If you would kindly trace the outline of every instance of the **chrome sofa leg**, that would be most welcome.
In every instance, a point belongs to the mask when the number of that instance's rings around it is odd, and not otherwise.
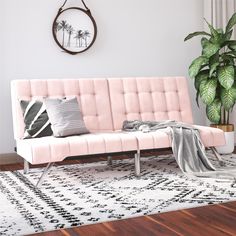
[[[36,187],[40,187],[44,179],[44,178],[49,172],[54,163],[48,163],[48,164],[45,168],[43,172],[36,185]]]
[[[219,163],[222,167],[224,164],[224,163],[220,155],[217,151],[215,147],[211,147],[211,149],[216,158],[219,162]]]
[[[108,156],[107,159],[107,165],[111,167],[112,165],[112,156]]]
[[[141,172],[140,163],[140,151],[137,151],[136,155],[135,153],[135,176],[138,177],[139,177]]]
[[[24,174],[28,174],[29,172],[29,162],[25,160],[24,161]]]

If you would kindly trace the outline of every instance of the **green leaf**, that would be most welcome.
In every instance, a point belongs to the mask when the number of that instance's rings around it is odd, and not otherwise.
[[[217,53],[213,55],[209,58],[209,62],[210,66],[217,62],[219,62],[219,53]]]
[[[219,51],[220,47],[218,44],[214,44],[209,42],[205,42],[203,48],[202,55],[207,56],[205,57],[209,58],[213,55]]]
[[[206,113],[209,120],[214,123],[218,124],[220,122],[221,116],[221,101],[219,99],[215,99],[211,104],[206,107]]]
[[[201,56],[197,58],[192,62],[192,63],[189,68],[189,74],[191,78],[193,78],[198,74],[200,69],[201,69],[202,65],[206,64],[208,62],[208,58],[204,57],[205,56]]]
[[[224,55],[224,54],[227,55],[231,55],[235,57],[236,57],[236,51],[231,51],[221,54]]]
[[[206,64],[203,64],[200,69],[199,71],[202,71],[204,68],[206,69],[208,69],[204,67],[208,67],[209,66],[207,62]]]
[[[210,70],[209,73],[209,77],[213,77],[212,76],[218,66],[219,64],[220,66],[219,58],[220,60],[219,53],[219,52],[215,54],[210,57],[209,62],[209,66]]]
[[[233,96],[236,102],[236,81],[231,88]]]
[[[203,103],[207,104],[205,105],[210,105],[214,100],[216,95],[217,81],[216,79],[210,79],[208,80],[203,80],[200,85],[199,89],[200,93],[200,97],[202,98]]]
[[[229,30],[231,31],[225,33],[224,36],[224,41],[226,41],[230,40],[232,36],[233,30]]]
[[[204,36],[201,40],[201,44],[203,48],[206,44],[207,43],[210,41],[206,38]]]
[[[218,73],[218,79],[221,85],[226,89],[230,89],[232,86],[234,82],[234,66],[230,65],[228,66],[223,66],[219,68]]]
[[[221,57],[225,64],[230,65],[234,65],[234,62],[235,56],[228,54],[222,54]]]
[[[221,28],[216,30],[218,33],[217,39],[212,41],[213,42],[214,42],[220,45],[226,40],[226,35],[224,33],[223,29]]]
[[[209,23],[205,18],[204,19],[208,26],[211,32],[211,36],[212,35],[214,39],[218,39],[219,35],[219,34],[215,28],[210,24]]]
[[[186,41],[196,36],[203,35],[208,36],[212,36],[208,33],[203,31],[198,31],[200,32],[195,32],[188,35],[184,40],[185,41]]]
[[[195,79],[194,84],[196,90],[199,90],[200,85],[203,80],[208,80],[209,76],[209,69],[201,71],[196,75]]]
[[[233,27],[236,23],[236,13],[234,13],[228,22],[228,23],[226,27],[226,32],[229,32]]]
[[[200,93],[199,89],[200,85],[203,80],[207,80],[208,78],[209,70],[204,70],[206,71],[201,71],[195,78],[195,82],[194,84],[197,91],[196,94],[196,98],[195,98],[198,108],[199,106],[199,99]]]
[[[217,68],[220,64],[219,62],[216,62],[210,66],[209,78],[210,76],[211,78],[214,72],[215,72]]]
[[[223,34],[224,32],[222,28],[219,28],[215,30],[219,33],[217,34]]]
[[[234,106],[235,103],[236,91],[236,89],[234,88],[230,88],[229,90],[225,89],[222,89],[221,94],[221,100],[222,104],[227,112],[228,111]]]
[[[196,92],[196,96],[195,100],[199,109],[200,106],[199,105],[199,91]]]
[[[227,44],[230,49],[234,51],[235,49],[236,51],[236,40],[232,40],[227,42],[229,43]]]

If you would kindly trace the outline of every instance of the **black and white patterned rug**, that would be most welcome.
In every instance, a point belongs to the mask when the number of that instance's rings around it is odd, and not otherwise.
[[[133,159],[114,161],[113,168],[108,168],[105,161],[101,162],[86,164],[81,164],[53,167],[49,175],[40,189],[34,187],[42,171],[41,169],[32,169],[32,173],[25,175],[20,171],[16,171],[0,172],[0,235],[25,235],[31,233],[71,227],[138,216],[201,206],[204,205],[236,200],[236,185],[235,181],[229,180],[223,180],[192,178],[186,176],[181,173],[172,155],[165,156],[142,158],[142,175],[140,179],[135,178],[133,170],[134,166]],[[224,157],[228,166],[236,166],[236,155],[229,157]]]

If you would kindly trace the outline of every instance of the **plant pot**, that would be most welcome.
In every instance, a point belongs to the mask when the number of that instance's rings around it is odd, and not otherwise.
[[[217,124],[212,124],[209,126],[216,128],[218,128],[224,131],[225,138],[226,144],[223,146],[216,147],[217,151],[221,154],[229,154],[233,152],[234,150],[234,125],[232,124],[225,125],[223,124],[215,125]]]

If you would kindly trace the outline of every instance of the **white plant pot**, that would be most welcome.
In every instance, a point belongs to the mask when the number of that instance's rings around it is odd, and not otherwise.
[[[229,154],[233,152],[234,150],[234,131],[230,131],[232,132],[224,132],[225,135],[226,145],[222,146],[216,147],[217,151],[221,154]]]

